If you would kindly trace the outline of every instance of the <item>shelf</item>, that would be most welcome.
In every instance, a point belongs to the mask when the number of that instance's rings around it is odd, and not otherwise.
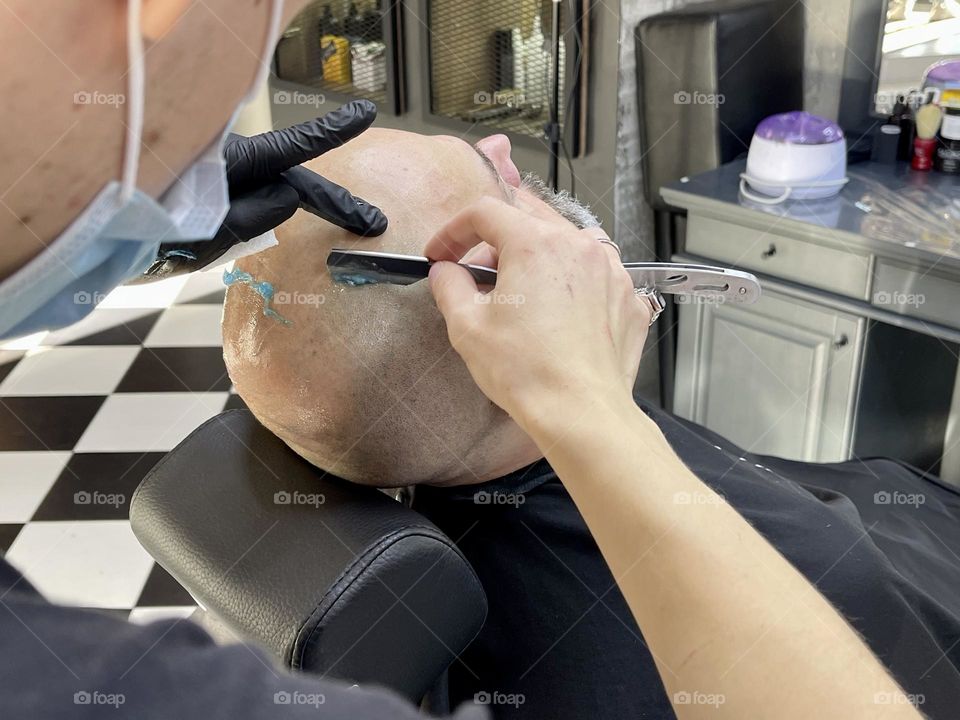
[[[398,3],[385,0],[356,0],[350,3],[339,0],[315,0],[297,15],[282,35],[275,56],[276,75],[279,79],[302,86],[307,97],[299,98],[292,92],[281,90],[273,100],[277,104],[310,102],[309,90],[316,90],[321,95],[326,92],[357,98],[365,98],[399,112],[402,105],[399,98]],[[322,97],[317,99],[318,105],[325,101]]]
[[[554,3],[550,0],[502,0],[498,2],[465,3],[460,0],[430,0],[428,4],[427,35],[429,46],[430,114],[519,135],[543,137],[553,91],[552,10]],[[572,98],[574,106],[579,107],[578,77],[582,26],[586,17],[579,15],[571,22],[570,6],[579,7],[578,2],[562,2],[560,6],[561,48],[560,55],[560,112],[561,130],[565,124],[576,125],[580,120],[578,112],[566,113],[568,101]]]

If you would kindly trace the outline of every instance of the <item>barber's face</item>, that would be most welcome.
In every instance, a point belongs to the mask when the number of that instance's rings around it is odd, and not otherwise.
[[[6,277],[44,249],[85,208],[106,183],[119,178],[124,156],[124,140],[128,122],[126,98],[129,61],[126,34],[127,3],[123,1],[58,0],[55,4],[30,0],[7,0],[2,9],[8,15],[0,25],[0,52],[7,61],[0,83],[6,101],[0,111],[3,129],[0,139],[0,189],[4,207],[0,215],[0,278]],[[146,52],[145,118],[138,187],[158,197],[222,131],[253,81],[264,51],[270,13],[268,0],[144,0],[141,26]],[[306,0],[285,0],[285,23],[306,4]]]
[[[167,0],[155,0],[145,4],[143,23],[147,48],[146,63],[147,77],[144,139],[145,149],[141,156],[145,189],[154,194],[163,192],[198,154],[219,136],[249,90],[262,62],[270,63],[273,54],[265,49],[272,0],[205,0],[201,3],[178,0],[172,5],[183,4],[182,13],[162,12]],[[305,6],[308,0],[285,0],[282,28]],[[161,22],[151,20],[150,7],[158,8]],[[155,175],[157,185],[150,185]]]

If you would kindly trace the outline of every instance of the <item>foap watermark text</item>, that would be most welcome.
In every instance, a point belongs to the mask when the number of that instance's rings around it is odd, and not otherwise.
[[[278,105],[305,106],[318,108],[326,103],[325,95],[318,93],[305,93],[301,91],[277,90],[274,94],[274,103]]]
[[[325,503],[325,496],[321,493],[306,493],[298,491],[279,491],[274,494],[274,503],[277,505],[304,505],[318,507]]]
[[[484,505],[507,506],[519,507],[525,503],[525,496],[521,493],[506,493],[499,491],[479,491],[474,494],[474,503],[478,505]]]
[[[699,91],[678,90],[673,97],[674,104],[679,105],[703,105],[718,106],[724,104],[725,100],[725,96],[720,93],[706,93]]]
[[[496,691],[482,691],[475,693],[474,700],[475,704],[490,705],[510,706],[518,708],[525,703],[525,696],[521,693],[507,693]]]
[[[75,105],[95,106],[102,105],[112,106],[118,108],[126,102],[124,93],[106,93],[98,91],[76,91],[73,96],[73,101]]]

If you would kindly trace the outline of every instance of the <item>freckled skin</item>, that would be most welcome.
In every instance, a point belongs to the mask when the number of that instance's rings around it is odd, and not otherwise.
[[[356,482],[383,486],[475,483],[501,476],[539,459],[541,453],[513,421],[480,392],[460,358],[449,345],[445,324],[424,281],[409,286],[379,285],[349,287],[332,282],[324,261],[332,247],[420,254],[428,238],[457,212],[484,195],[499,196],[500,189],[476,153],[463,142],[376,128],[307,165],[383,209],[391,223],[383,237],[362,240],[302,211],[278,229],[279,246],[237,262],[236,269],[273,285],[278,299],[285,293],[314,298],[315,302],[274,306],[292,325],[285,326],[262,315],[263,303],[251,288],[237,283],[228,289],[223,322],[224,356],[231,378],[244,400],[261,421],[309,461],[326,471]]]
[[[0,279],[5,278],[43,251],[94,198],[107,182],[120,179],[128,111],[125,102],[85,104],[76,100],[78,93],[97,93],[118,98],[127,96],[128,62],[125,29],[127,2],[4,0],[0,28],[0,51],[5,56],[1,75],[3,131],[0,141],[0,188],[4,188],[4,211],[0,213]],[[147,50],[144,135],[137,184],[145,192],[156,198],[218,137],[253,81],[258,67],[258,54],[264,46],[270,6],[265,0],[167,0],[144,3],[142,22]],[[281,28],[305,5],[306,0],[286,0]]]

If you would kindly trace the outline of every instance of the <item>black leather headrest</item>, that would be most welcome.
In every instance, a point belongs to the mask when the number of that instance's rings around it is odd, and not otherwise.
[[[472,568],[451,541],[426,519],[373,488],[357,486],[321,473],[259,424],[248,410],[233,410],[207,421],[172,451],[146,476],[131,501],[131,522],[139,541],[204,607],[238,635],[265,646],[290,667],[358,682],[384,684],[416,702],[474,637],[486,619],[486,597]]]

